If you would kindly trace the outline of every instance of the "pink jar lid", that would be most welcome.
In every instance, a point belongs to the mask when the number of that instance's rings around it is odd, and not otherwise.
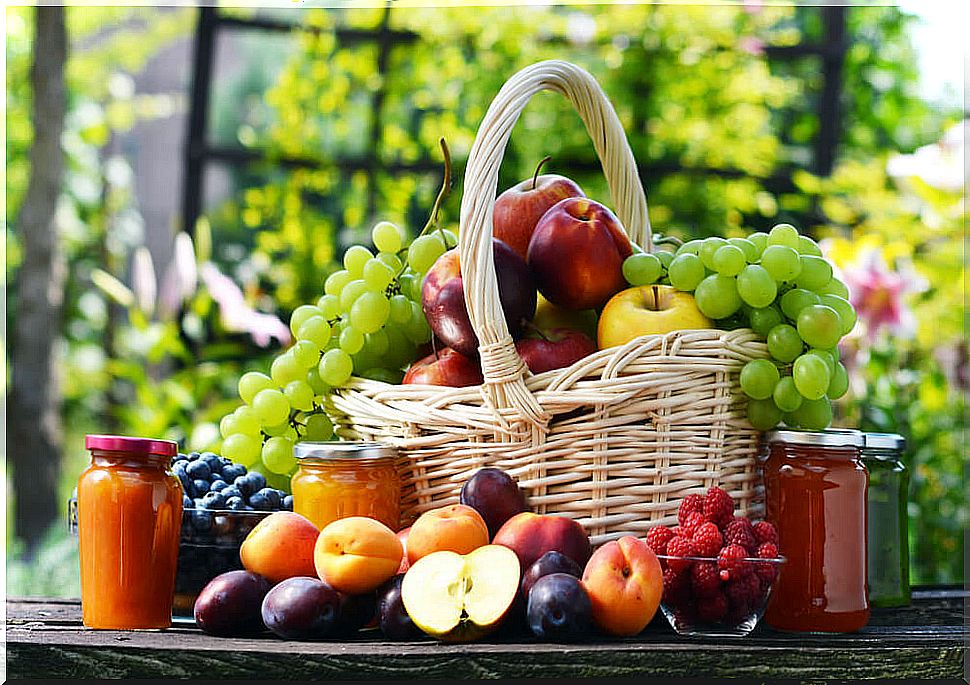
[[[178,446],[174,441],[135,437],[123,436],[89,434],[85,438],[85,447],[89,450],[98,450],[133,453],[138,454],[149,454],[173,457],[177,454]]]

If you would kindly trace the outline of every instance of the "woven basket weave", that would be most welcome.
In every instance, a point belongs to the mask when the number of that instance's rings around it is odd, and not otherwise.
[[[564,61],[544,61],[521,70],[503,86],[484,117],[468,159],[460,217],[459,246],[465,296],[471,321],[479,339],[484,385],[467,388],[387,384],[355,377],[332,398],[330,407],[342,437],[386,441],[400,448],[403,485],[401,522],[408,523],[425,510],[456,502],[463,481],[484,465],[501,467],[519,480],[534,511],[569,516],[583,524],[595,545],[626,535],[642,536],[653,524],[675,524],[680,499],[718,484],[729,492],[746,515],[760,514],[762,494],[755,458],[759,434],[747,423],[736,374],[748,360],[768,356],[765,346],[751,330],[694,330],[640,337],[621,347],[601,350],[569,367],[531,376],[516,352],[502,313],[491,252],[492,214],[500,165],[513,125],[532,96],[546,89],[560,93],[572,103],[587,127],[611,190],[614,210],[633,240],[647,251],[653,250],[645,196],[633,156],[615,111],[597,82],[585,70]]]

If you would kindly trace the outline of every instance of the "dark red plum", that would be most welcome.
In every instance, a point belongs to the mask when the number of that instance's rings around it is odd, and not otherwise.
[[[526,570],[521,581],[521,592],[523,597],[528,598],[531,588],[542,577],[556,573],[565,573],[578,578],[582,577],[583,570],[575,560],[555,550],[545,553]]]
[[[378,591],[378,605],[379,625],[384,636],[391,640],[398,641],[405,641],[421,639],[425,635],[412,621],[403,604],[401,597],[401,585],[405,574],[401,573],[396,575],[386,582]]]
[[[490,540],[506,521],[517,514],[528,510],[525,500],[525,496],[515,480],[503,470],[492,467],[485,467],[476,472],[464,484],[460,492],[460,503],[470,506],[477,510],[486,522]]]
[[[579,579],[566,573],[554,573],[542,577],[532,586],[527,603],[527,620],[534,635],[541,640],[556,642],[568,642],[583,639],[592,632],[592,606],[588,594]]]
[[[332,636],[338,629],[341,610],[342,595],[328,584],[315,578],[305,577],[294,577],[283,581],[271,589],[266,595],[261,610],[263,623],[275,634],[285,639],[304,640],[324,639]]]
[[[334,634],[341,636],[351,636],[372,622],[375,618],[377,610],[377,597],[375,592],[356,595],[341,593],[340,607],[338,621]]]
[[[205,633],[218,636],[243,636],[256,634],[264,630],[261,614],[261,606],[265,596],[270,590],[271,586],[268,580],[260,575],[245,570],[234,570],[216,576],[199,593],[194,606],[194,617],[197,625]]]

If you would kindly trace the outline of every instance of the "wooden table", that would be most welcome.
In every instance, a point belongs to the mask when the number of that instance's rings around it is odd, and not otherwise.
[[[957,589],[916,591],[910,608],[875,610],[869,625],[859,633],[843,635],[800,635],[779,633],[763,626],[743,639],[690,639],[677,637],[661,617],[636,638],[569,645],[500,641],[448,646],[430,641],[399,643],[382,641],[376,631],[364,632],[357,639],[339,642],[286,642],[274,638],[238,639],[208,637],[191,625],[158,632],[91,631],[81,627],[79,602],[71,600],[41,599],[8,599],[7,604],[7,665],[9,678],[65,678],[134,677],[219,679],[232,678],[325,680],[444,678],[670,677],[674,676],[808,679],[919,678],[963,679],[968,633],[963,615],[970,593]]]

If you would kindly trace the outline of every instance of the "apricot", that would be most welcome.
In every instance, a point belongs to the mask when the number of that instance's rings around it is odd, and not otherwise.
[[[314,576],[314,548],[319,532],[316,526],[303,516],[294,512],[283,511],[272,514],[265,518],[251,530],[240,547],[240,559],[246,570],[263,576],[275,584],[292,577],[303,576]]]
[[[663,590],[662,570],[656,555],[645,542],[631,536],[625,536],[605,544],[594,552],[584,571],[582,581],[591,601],[594,623],[604,632],[618,636],[631,636],[640,633],[652,619],[658,608]]]
[[[407,538],[407,553],[409,564],[413,565],[420,558],[437,551],[452,551],[462,556],[489,543],[488,528],[482,516],[471,506],[456,504],[430,510],[422,514],[412,525]]]
[[[368,517],[356,516],[336,520],[327,525],[320,533],[314,549],[315,570],[319,578],[340,592],[357,595],[373,591],[397,573],[403,556],[403,548],[399,539],[393,531],[381,522]]]

